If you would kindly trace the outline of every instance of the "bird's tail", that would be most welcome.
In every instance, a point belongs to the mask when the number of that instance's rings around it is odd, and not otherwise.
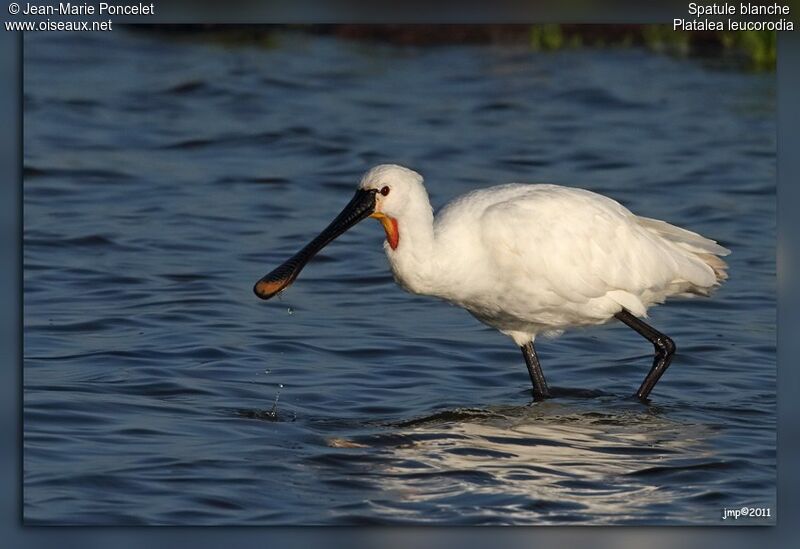
[[[718,286],[728,278],[727,270],[729,265],[719,256],[727,256],[732,252],[714,241],[696,233],[659,220],[643,217],[638,217],[639,223],[644,227],[682,250],[691,254],[701,260],[712,269],[717,281],[711,288],[692,288],[693,293],[708,294],[710,290]]]

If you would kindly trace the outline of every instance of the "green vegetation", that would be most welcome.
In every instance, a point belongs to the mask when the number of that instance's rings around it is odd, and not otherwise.
[[[529,37],[531,47],[539,52],[582,47],[643,47],[666,54],[687,57],[721,58],[736,61],[746,68],[759,71],[775,69],[777,56],[777,37],[775,32],[765,31],[726,31],[722,32],[674,31],[670,25],[566,25],[549,24],[531,26]]]
[[[722,33],[724,38],[728,43],[730,49],[743,51],[746,55],[754,69],[763,70],[774,70],[776,65],[777,57],[777,37],[776,32],[762,31],[745,31],[741,32],[728,32]]]
[[[299,32],[328,35],[348,40],[389,43],[404,46],[440,46],[444,45],[500,43],[529,44],[535,51],[555,51],[567,49],[609,47],[641,47],[669,55],[706,59],[713,62],[721,60],[734,67],[760,71],[775,70],[777,54],[777,36],[775,31],[674,31],[671,25],[599,24],[548,24],[536,25],[514,24],[500,25],[345,25],[136,25],[128,27],[133,30],[154,32],[179,38],[210,40],[227,46],[252,45],[268,48],[276,46],[279,42],[276,32],[289,30]]]
[[[567,41],[563,30],[561,26],[556,24],[550,24],[546,25],[541,25],[531,26],[530,35],[531,46],[536,50],[555,50],[562,49]],[[581,43],[580,36],[576,34],[570,37],[569,47],[579,47]]]

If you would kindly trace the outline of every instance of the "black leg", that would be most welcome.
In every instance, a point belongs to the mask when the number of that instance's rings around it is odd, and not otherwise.
[[[533,387],[534,400],[543,400],[550,397],[549,390],[545,379],[536,353],[532,341],[521,347],[524,356],[531,380]]]
[[[615,315],[616,318],[650,341],[655,346],[655,355],[653,365],[637,392],[636,395],[640,400],[646,400],[648,396],[660,378],[669,366],[676,349],[676,347],[672,339],[658,331],[633,315],[625,309]]]

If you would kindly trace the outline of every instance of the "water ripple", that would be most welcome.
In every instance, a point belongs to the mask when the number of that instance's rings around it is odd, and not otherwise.
[[[281,34],[267,47],[223,45],[122,29],[111,38],[91,33],[29,33],[25,35],[24,298],[24,514],[26,524],[452,524],[718,524],[721,507],[775,505],[775,161],[774,76],[711,70],[689,60],[617,49],[534,52],[512,47],[360,47],[332,38]],[[714,298],[675,303],[652,310],[652,323],[676,339],[680,351],[647,405],[629,398],[652,364],[651,345],[622,325],[575,332],[536,344],[555,399],[534,404],[523,359],[511,342],[454,307],[404,293],[393,283],[381,247],[383,232],[372,221],[358,225],[312,261],[292,289],[267,304],[252,296],[252,283],[316,234],[349,198],[363,169],[376,162],[403,162],[423,172],[435,207],[476,186],[514,181],[559,182],[606,193],[642,215],[661,218],[709,235],[732,249],[730,279]]]

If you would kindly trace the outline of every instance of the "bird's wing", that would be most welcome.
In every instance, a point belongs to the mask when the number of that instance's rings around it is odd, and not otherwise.
[[[619,290],[639,295],[644,289],[669,285],[679,267],[676,260],[666,247],[660,244],[657,237],[640,226],[632,213],[613,200],[588,191],[548,185],[520,185],[516,194],[485,208],[481,217],[482,238],[496,269],[501,272],[525,274],[518,277],[506,277],[518,285],[535,285],[536,292],[550,292],[569,302],[580,303]]]

